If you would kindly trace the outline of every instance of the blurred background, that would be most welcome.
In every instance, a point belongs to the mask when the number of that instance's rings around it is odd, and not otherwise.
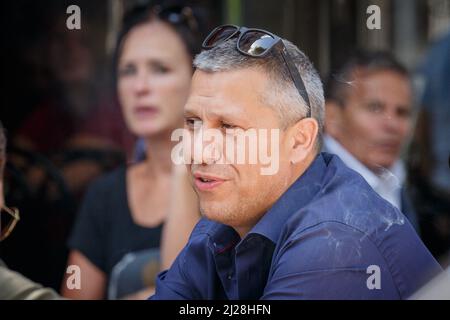
[[[6,129],[8,144],[5,177],[5,195],[7,205],[20,208],[22,218],[15,231],[0,247],[2,259],[13,269],[44,285],[59,289],[67,260],[66,241],[86,188],[96,177],[134,159],[136,139],[126,129],[120,109],[115,98],[111,70],[112,56],[123,13],[141,1],[109,0],[87,1],[15,0],[1,2],[2,86],[0,119]],[[202,28],[205,34],[215,26],[226,23],[264,28],[292,41],[310,57],[324,79],[355,49],[388,50],[412,72],[415,86],[414,130],[403,152],[408,172],[408,186],[419,218],[422,240],[443,266],[447,266],[450,243],[450,174],[449,170],[450,86],[450,0],[210,0],[179,2],[188,3],[204,21]],[[81,8],[81,30],[67,30],[67,7],[74,4]],[[367,7],[376,4],[381,10],[381,29],[368,30],[366,24],[368,18]]]

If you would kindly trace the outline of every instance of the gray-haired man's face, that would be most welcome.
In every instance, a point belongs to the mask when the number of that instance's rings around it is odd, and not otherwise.
[[[237,70],[211,73],[198,70],[194,73],[191,91],[185,110],[185,128],[192,132],[197,131],[215,129],[224,137],[218,143],[215,139],[210,143],[201,142],[202,148],[214,149],[214,159],[206,158],[204,153],[192,154],[193,161],[188,165],[194,187],[199,197],[202,214],[208,218],[234,227],[242,236],[252,227],[287,188],[292,173],[289,161],[289,142],[285,135],[285,131],[281,130],[279,117],[273,108],[262,103],[261,94],[270,89],[266,74],[256,69],[249,68]],[[263,147],[270,158],[276,153],[277,169],[274,174],[267,175],[261,174],[261,170],[265,165],[258,156],[256,163],[225,163],[217,164],[219,159],[227,158],[231,152],[224,146],[229,141],[236,141],[238,134],[230,134],[227,129],[237,129],[243,134],[253,131],[258,132],[264,131],[266,139],[259,135],[258,148]],[[251,145],[247,144],[235,147],[234,153],[244,153],[248,160],[252,155]],[[276,138],[268,137],[273,129],[277,132]]]

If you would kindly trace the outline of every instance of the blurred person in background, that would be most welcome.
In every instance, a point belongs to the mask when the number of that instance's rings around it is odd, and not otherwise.
[[[63,296],[79,299],[99,299],[108,298],[121,298],[125,296],[133,298],[147,297],[152,290],[150,286],[159,268],[159,254],[162,226],[170,207],[173,185],[177,178],[183,179],[185,174],[172,169],[171,152],[174,144],[171,140],[171,131],[183,125],[183,107],[189,91],[192,73],[192,59],[200,47],[200,39],[198,20],[189,6],[167,5],[138,6],[125,15],[122,30],[119,35],[115,57],[117,94],[129,130],[138,137],[145,140],[145,161],[121,168],[99,179],[89,188],[69,241],[70,253],[68,265],[79,265],[82,274],[80,290],[70,290],[62,283]]]
[[[66,15],[56,14],[49,10],[41,46],[46,72],[47,86],[42,89],[42,97],[22,123],[12,139],[14,147],[44,155],[59,167],[69,189],[77,198],[81,198],[87,184],[103,172],[102,162],[86,155],[87,151],[94,150],[106,153],[131,155],[134,138],[127,129],[123,120],[119,106],[111,98],[106,86],[102,85],[99,58],[94,51],[89,20],[84,21],[82,29],[74,31],[66,28]],[[41,181],[37,177],[29,184],[38,186]],[[76,153],[72,151],[84,151]]]
[[[12,46],[10,54],[25,55],[29,65],[19,72],[23,59],[9,61],[5,73],[11,78],[23,79],[8,85],[7,96],[14,101],[7,110],[4,124],[9,128],[8,164],[5,170],[5,198],[9,204],[19,208],[23,214],[21,224],[2,246],[2,257],[9,266],[37,282],[58,290],[65,270],[68,252],[66,242],[80,203],[87,186],[93,179],[125,162],[125,155],[132,146],[134,139],[126,127],[120,109],[102,81],[102,63],[94,42],[95,28],[93,21],[86,17],[80,30],[69,30],[66,25],[66,6],[58,1],[34,7],[36,14],[25,15],[22,19],[30,20],[29,24],[36,23],[36,27],[21,31],[21,26],[10,26],[15,33],[17,29],[20,46]],[[20,115],[15,125],[13,119],[16,113]],[[7,16],[16,16],[15,11],[10,11]],[[41,263],[35,265],[37,258]],[[30,237],[35,241],[29,242]]]
[[[88,147],[104,149],[113,148],[117,150],[129,148],[132,143],[131,134],[127,131],[121,116],[119,107],[113,104],[102,83],[96,55],[93,48],[93,40],[90,36],[91,29],[88,20],[84,21],[83,28],[74,32],[66,28],[66,15],[56,14],[51,9],[48,18],[45,22],[47,26],[43,31],[41,50],[46,71],[47,83],[41,90],[43,96],[29,115],[25,119],[15,135],[13,143],[17,146],[47,155],[60,151],[65,148],[82,147]],[[108,121],[99,122],[100,118]]]
[[[352,56],[331,74],[325,87],[326,107],[326,114],[324,144],[324,150],[339,156],[347,166],[361,174],[371,187],[382,197],[405,214],[418,233],[419,227],[416,214],[405,188],[406,174],[405,166],[401,158],[402,149],[411,133],[413,100],[411,81],[407,70],[387,52],[371,52],[359,51]]]
[[[45,288],[21,275],[20,273],[9,270],[0,258],[0,300],[27,299],[27,300],[50,299],[60,299],[61,297],[53,290],[49,288]],[[6,139],[2,125],[0,121],[0,211],[0,242],[7,238],[11,233],[18,222],[20,218],[18,209],[13,208],[8,208],[5,203],[3,188],[3,178],[4,168],[6,161]]]

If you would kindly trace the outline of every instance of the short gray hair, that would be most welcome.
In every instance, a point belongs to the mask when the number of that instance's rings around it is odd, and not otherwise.
[[[261,98],[264,103],[273,107],[277,110],[283,127],[285,128],[295,123],[307,115],[308,108],[305,102],[298,92],[286,66],[282,56],[274,50],[270,52],[263,58],[253,58],[239,53],[236,48],[236,39],[231,39],[209,50],[204,50],[194,58],[194,67],[205,72],[216,72],[234,70],[253,67],[260,68],[266,72],[270,81],[270,88]],[[311,109],[311,116],[317,120],[319,127],[319,131],[316,146],[319,151],[321,147],[324,117],[324,96],[322,83],[316,70],[308,57],[293,44],[289,40],[283,40],[288,52],[299,71],[309,97]]]

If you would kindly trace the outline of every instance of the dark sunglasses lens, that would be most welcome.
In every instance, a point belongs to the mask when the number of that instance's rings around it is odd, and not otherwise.
[[[228,39],[232,34],[236,32],[237,28],[232,26],[223,26],[213,31],[204,42],[204,47],[212,47]]]
[[[263,32],[257,31],[248,31],[242,35],[238,44],[238,48],[242,51],[250,55],[255,56],[260,56],[266,53],[275,43],[275,39],[270,35]]]
[[[161,14],[160,18],[165,20],[173,24],[178,24],[182,23],[184,19],[183,18],[181,14],[173,12],[164,12],[166,13],[161,13]]]
[[[184,22],[185,18],[182,11],[184,9],[181,7],[170,7],[160,11],[158,14],[159,18],[160,18],[169,22],[170,23],[175,24],[179,24],[183,22]]]

